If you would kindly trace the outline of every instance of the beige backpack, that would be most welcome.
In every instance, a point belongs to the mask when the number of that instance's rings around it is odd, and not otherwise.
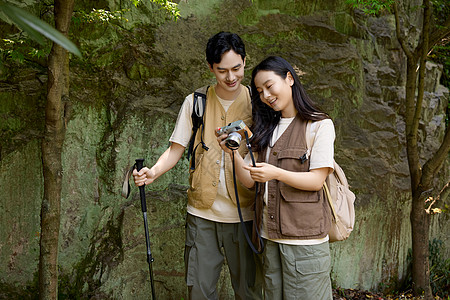
[[[328,177],[324,183],[324,190],[332,211],[333,218],[331,228],[329,234],[329,242],[342,241],[348,238],[353,229],[355,218],[354,203],[355,199],[355,195],[349,188],[348,182],[342,168],[334,160],[334,170]],[[311,121],[308,121],[306,132],[307,148],[311,153],[313,141],[311,143],[310,131]]]

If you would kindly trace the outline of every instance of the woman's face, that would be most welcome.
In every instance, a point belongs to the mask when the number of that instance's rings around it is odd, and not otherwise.
[[[276,111],[280,111],[283,118],[293,117],[297,114],[292,97],[292,86],[294,81],[290,72],[289,71],[284,79],[272,71],[263,71],[258,72],[255,77],[254,81],[256,88],[259,93],[261,101]]]

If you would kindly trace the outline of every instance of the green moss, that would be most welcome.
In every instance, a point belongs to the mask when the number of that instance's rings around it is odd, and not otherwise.
[[[90,248],[85,257],[77,263],[71,269],[71,273],[63,273],[60,275],[58,291],[58,299],[74,299],[101,298],[110,298],[98,290],[102,282],[102,277],[104,274],[104,270],[115,267],[123,258],[123,251],[120,224],[122,223],[123,213],[117,218],[117,223],[114,221],[109,221],[95,233],[90,242]]]
[[[35,300],[39,299],[37,273],[36,273],[34,281],[29,285],[21,285],[11,284],[0,281],[0,299],[12,299],[31,300]]]
[[[194,0],[188,2],[182,1],[177,5],[180,10],[180,14],[182,18],[186,18],[194,14],[197,17],[210,17],[212,14],[218,7],[222,0]]]
[[[27,143],[29,139],[34,138],[43,130],[44,122],[44,104],[42,98],[43,91],[32,94],[15,90],[12,92],[0,92],[0,149],[2,153],[1,155],[5,155]],[[15,87],[19,90],[23,88],[20,84]]]
[[[357,27],[353,17],[346,12],[341,12],[343,13],[336,13],[333,17],[331,21],[334,27],[338,32],[347,35],[345,36],[350,36],[354,37],[361,38],[363,37],[364,31],[360,29]]]

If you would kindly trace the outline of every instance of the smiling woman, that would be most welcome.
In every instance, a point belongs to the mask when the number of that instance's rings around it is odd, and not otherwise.
[[[292,100],[292,89],[290,88],[295,83],[292,75],[289,71],[284,79],[272,71],[259,71],[254,80],[256,88],[260,96],[261,101],[276,111],[280,111],[283,118],[288,118],[295,117],[297,112],[295,108],[294,103]]]
[[[254,137],[251,143],[258,153],[256,166],[247,166],[243,158],[238,155],[234,156],[238,180],[248,188],[252,188],[258,183],[255,205],[255,227],[264,239],[265,247],[262,253],[263,258],[264,292],[266,299],[287,299],[288,295],[295,295],[303,299],[332,299],[330,272],[331,263],[328,232],[330,227],[331,215],[322,187],[326,178],[333,167],[334,126],[327,114],[316,108],[304,90],[293,68],[287,61],[280,57],[271,56],[264,60],[253,69],[251,85],[254,96],[252,100],[253,107]],[[307,123],[312,120],[310,136],[314,136],[313,148],[309,149],[306,140]],[[225,148],[223,139],[219,136],[218,141],[224,151],[231,154],[235,151]]]

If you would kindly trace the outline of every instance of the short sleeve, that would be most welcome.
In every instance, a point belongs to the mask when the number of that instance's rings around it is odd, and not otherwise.
[[[334,169],[334,148],[335,132],[334,125],[331,119],[326,119],[319,121],[311,123],[311,137],[313,141],[313,145],[311,150],[310,161],[310,169],[315,169],[327,167]]]
[[[175,126],[175,127],[169,141],[182,145],[183,147],[187,147],[189,143],[192,132],[192,121],[191,117],[193,104],[193,94],[189,94],[185,99],[179,112]]]

